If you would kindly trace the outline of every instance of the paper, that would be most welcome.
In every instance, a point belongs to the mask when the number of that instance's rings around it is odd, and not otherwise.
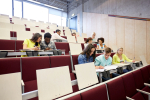
[[[104,69],[108,70],[115,69],[119,66],[113,65],[109,65],[111,66],[105,66]]]
[[[104,69],[96,69],[96,72],[104,72]]]

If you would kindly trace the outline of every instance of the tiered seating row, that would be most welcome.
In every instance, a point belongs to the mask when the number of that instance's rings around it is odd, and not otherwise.
[[[58,99],[56,100],[150,100],[148,96],[150,92],[150,88],[149,87],[150,85],[144,85],[144,83],[150,83],[150,65],[148,65],[130,72],[119,76],[111,80],[105,82],[101,84],[95,85],[86,89],[82,90],[72,94],[66,96]],[[146,92],[143,92],[144,91]]]

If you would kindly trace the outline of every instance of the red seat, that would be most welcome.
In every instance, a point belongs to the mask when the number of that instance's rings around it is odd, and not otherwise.
[[[112,59],[115,53],[111,53],[111,54]]]
[[[71,80],[75,80],[76,79],[74,73],[72,73],[71,63],[70,56],[68,55],[64,55],[66,56],[51,56],[50,59],[51,66],[52,68],[55,67],[65,66],[69,66],[70,74]],[[74,92],[78,91],[78,87],[79,86],[75,85],[73,87],[73,92]],[[58,62],[59,60],[59,64]]]
[[[134,74],[130,73],[126,75],[125,75],[122,77],[124,84],[126,95],[127,96],[133,99],[138,100],[145,100],[142,94],[141,93],[137,93],[136,88],[136,87],[133,75]]]
[[[21,40],[16,40],[16,50],[19,51],[21,49],[23,49],[23,42],[25,41]]]
[[[119,79],[116,79],[112,81],[107,83],[108,91],[109,95],[109,99],[112,100],[126,100],[126,96],[123,82],[122,78],[117,78]]]
[[[50,62],[49,57],[24,57],[26,58],[22,58],[22,78],[25,84],[24,88],[25,92],[34,91],[32,90],[37,90],[37,83],[36,79],[37,81],[36,74],[36,70],[41,69],[50,68]],[[30,100],[39,100],[36,98],[32,99]]]
[[[97,48],[97,44],[92,44],[96,47],[94,48]]]
[[[0,40],[0,50],[15,50],[15,40]]]
[[[75,66],[74,65],[77,65],[78,63],[78,56],[80,55],[72,55],[72,59],[73,67],[75,71]]]
[[[88,91],[81,93],[81,96],[82,100],[108,100],[107,96],[107,92],[106,87],[105,85],[100,85],[102,86],[99,86]]]
[[[77,95],[72,97],[71,97],[67,99],[64,100],[82,100],[80,94]]]
[[[148,68],[149,67],[145,67],[140,69],[141,70],[144,82],[145,83],[150,83],[149,73]]]
[[[136,86],[137,89],[141,89],[142,90],[150,93],[150,88],[149,87],[144,85],[144,81],[142,75],[141,70],[137,70],[137,71],[132,72],[133,74]],[[148,100],[148,95],[144,95],[143,93],[144,98],[147,100]]]
[[[87,39],[88,38],[84,38],[85,43]]]
[[[69,55],[70,48],[69,47],[69,43],[59,42],[55,42],[56,48],[59,49],[65,50],[65,54],[68,55]]]
[[[101,53],[97,54],[96,55],[97,58],[99,56],[103,54]]]
[[[18,72],[22,72],[20,70],[20,58],[3,58],[5,59],[0,59],[0,76],[2,74],[6,74]]]
[[[66,39],[67,39],[67,36],[60,36],[62,37]]]
[[[81,43],[82,49],[83,51],[85,47],[84,48],[84,43]]]

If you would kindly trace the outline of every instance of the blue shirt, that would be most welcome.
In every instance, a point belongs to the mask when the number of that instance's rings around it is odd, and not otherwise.
[[[81,53],[78,57],[78,64],[81,64],[93,62],[93,57],[91,55],[87,60],[87,58],[86,54],[82,55]]]
[[[105,66],[113,64],[112,63],[112,58],[110,57],[106,60],[104,56],[105,55],[101,55],[97,57],[96,58],[94,64],[95,62],[95,66],[101,66],[105,67]]]
[[[100,49],[104,49],[105,48],[105,44],[103,42],[103,47],[100,46],[100,44],[97,44],[97,47],[98,45]]]

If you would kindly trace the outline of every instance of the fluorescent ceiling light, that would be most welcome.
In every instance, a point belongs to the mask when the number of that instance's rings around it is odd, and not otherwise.
[[[28,1],[39,4],[43,4],[42,3],[32,0],[26,0]]]

